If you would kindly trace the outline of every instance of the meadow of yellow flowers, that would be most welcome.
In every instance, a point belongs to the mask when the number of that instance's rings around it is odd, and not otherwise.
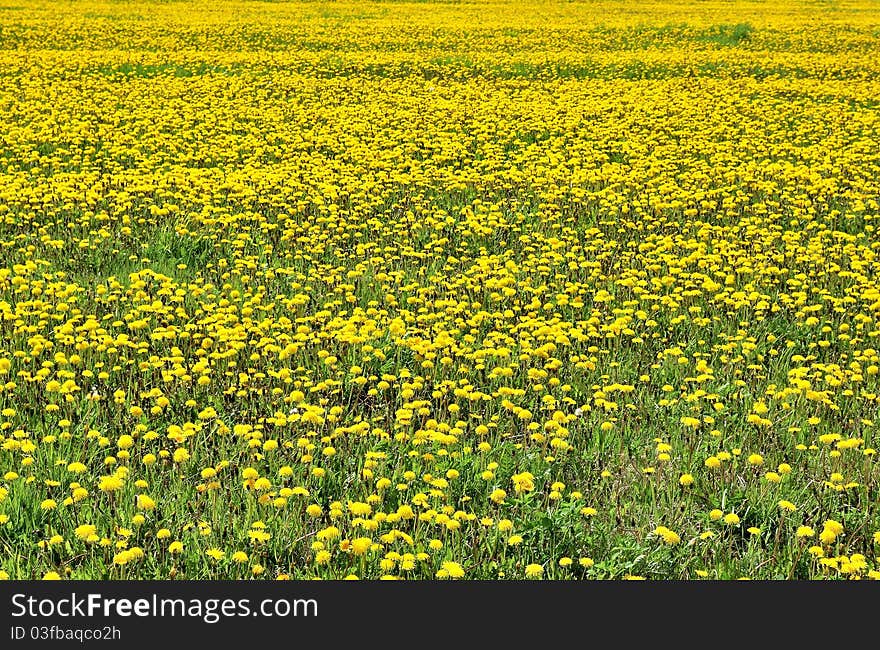
[[[880,471],[876,457],[880,370],[880,4],[867,0],[752,2],[734,0],[389,2],[97,1],[2,0],[0,21],[0,577],[89,579],[306,578],[343,579],[855,579],[880,577]]]

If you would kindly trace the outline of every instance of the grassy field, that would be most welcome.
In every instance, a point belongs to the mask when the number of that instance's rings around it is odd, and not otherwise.
[[[423,2],[85,1],[3,0],[0,20],[0,577],[85,579],[308,578],[339,579],[880,579],[880,470],[877,462],[880,361],[880,4],[871,1]]]

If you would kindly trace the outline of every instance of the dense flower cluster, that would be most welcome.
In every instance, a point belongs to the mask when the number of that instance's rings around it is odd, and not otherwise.
[[[337,578],[385,579],[568,578],[880,578],[880,474],[875,452],[880,381],[880,39],[880,8],[875,3],[701,2],[255,3],[231,0],[169,3],[21,0],[0,13],[0,246],[0,578]]]

